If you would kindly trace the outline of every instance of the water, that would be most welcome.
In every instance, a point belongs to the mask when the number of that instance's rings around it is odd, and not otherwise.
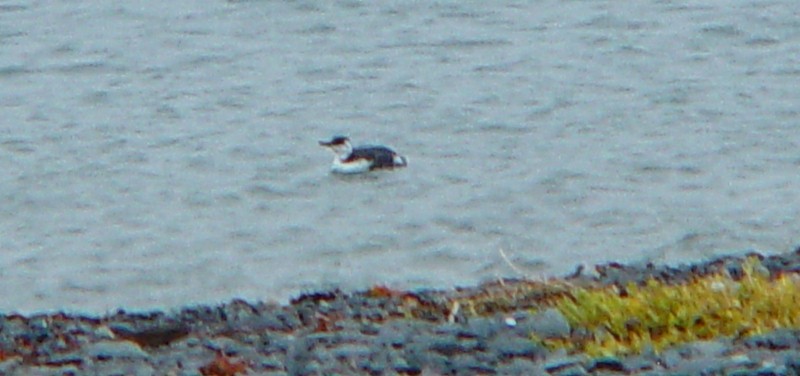
[[[413,2],[391,1],[127,1],[123,2],[11,1],[0,6],[0,206],[0,310],[26,312],[61,309],[100,313],[120,307],[137,310],[224,301],[236,298],[283,301],[304,291],[333,286],[357,288],[382,282],[398,288],[449,287],[504,276],[560,275],[583,263],[650,260],[672,263],[749,250],[777,252],[793,249],[798,231],[800,60],[800,5],[795,1],[625,1]],[[406,170],[342,178],[327,173],[332,156],[316,143],[335,134],[348,134],[357,143],[386,143],[411,158]]]

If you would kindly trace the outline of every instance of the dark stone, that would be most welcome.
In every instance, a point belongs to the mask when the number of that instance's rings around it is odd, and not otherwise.
[[[534,360],[544,358],[547,352],[544,348],[537,345],[531,340],[517,337],[510,338],[497,338],[491,341],[488,346],[488,350],[497,353],[500,359],[500,360],[520,357]]]
[[[497,367],[497,373],[501,375],[540,375],[544,373],[544,370],[533,362],[527,359],[518,358],[502,364]]]
[[[589,374],[583,366],[579,365],[573,365],[566,368],[558,370],[559,371],[550,372],[551,375],[556,376],[583,376]]]
[[[317,304],[322,301],[331,301],[337,299],[338,296],[343,294],[340,290],[336,289],[336,290],[320,292],[305,293],[296,298],[290,300],[290,305],[299,305],[304,303]]]
[[[397,361],[393,366],[393,370],[400,374],[405,375],[418,375],[422,373],[422,369],[417,365],[408,363],[404,361]]]
[[[750,337],[743,340],[744,345],[750,348],[763,348],[771,350],[780,350],[798,347],[798,336],[800,336],[800,331],[787,329],[779,329],[769,333]]]
[[[587,371],[591,373],[594,372],[606,371],[615,372],[625,372],[626,370],[624,364],[620,359],[613,357],[604,357],[593,360],[586,368]]]
[[[396,349],[405,346],[408,333],[400,328],[396,325],[389,324],[383,326],[379,331],[377,335],[377,343],[382,345],[389,346]]]
[[[578,365],[582,364],[584,360],[583,357],[568,357],[566,358],[562,358],[554,359],[550,360],[544,364],[545,370],[550,373],[555,373],[572,367]]]
[[[187,336],[191,332],[189,327],[178,323],[175,323],[164,326],[158,326],[140,329],[131,329],[123,325],[110,326],[111,331],[119,338],[131,341],[136,343],[143,347],[147,347],[154,348],[162,346],[166,346],[174,342]]]
[[[463,351],[462,347],[454,337],[447,336],[442,338],[437,339],[431,342],[428,347],[429,351],[435,352],[449,357],[459,353]]]
[[[83,357],[79,353],[73,352],[74,353],[62,354],[55,354],[51,355],[48,359],[43,362],[43,364],[49,367],[62,367],[71,365],[79,367],[83,365],[84,361]]]
[[[787,374],[776,369],[772,367],[764,367],[757,369],[749,369],[739,368],[732,370],[726,371],[725,374],[729,376],[786,376]]]
[[[623,359],[624,366],[625,370],[637,372],[653,370],[655,367],[655,359],[648,359],[642,356],[634,356]]]
[[[452,365],[455,375],[470,374],[495,374],[496,372],[495,368],[486,362],[482,362],[472,355],[470,354],[462,354],[454,357],[452,361]]]
[[[349,360],[353,359],[366,358],[370,356],[371,350],[367,345],[357,344],[350,344],[338,346],[331,351],[335,358],[340,359],[344,359]]]
[[[785,364],[787,370],[789,375],[793,375],[795,376],[800,375],[800,353],[794,351],[794,354],[787,356]]]

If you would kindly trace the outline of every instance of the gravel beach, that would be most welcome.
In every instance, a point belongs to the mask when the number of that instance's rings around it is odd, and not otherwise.
[[[657,353],[653,351],[631,356],[594,358],[539,346],[531,337],[568,336],[573,329],[556,309],[531,310],[568,286],[624,285],[654,279],[671,284],[718,272],[740,277],[745,256],[728,256],[702,263],[673,267],[666,266],[609,264],[596,266],[591,273],[578,271],[554,282],[514,280],[495,281],[474,287],[443,291],[397,291],[380,286],[361,292],[331,291],[305,294],[284,305],[236,300],[223,305],[186,307],[170,312],[128,313],[122,310],[99,318],[57,313],[26,316],[7,314],[0,317],[0,375],[323,375],[345,374],[394,375],[532,375],[639,374],[712,375],[800,375],[800,330],[781,329],[760,335],[689,343]],[[771,275],[800,272],[800,248],[794,252],[766,257],[754,253]],[[481,302],[467,307],[459,302],[466,301]],[[502,292],[508,299],[492,300]]]

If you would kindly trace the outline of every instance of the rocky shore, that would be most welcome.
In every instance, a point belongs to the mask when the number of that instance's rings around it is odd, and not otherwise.
[[[500,280],[475,287],[443,291],[397,291],[381,286],[359,292],[330,291],[302,295],[287,305],[233,301],[225,305],[188,307],[172,312],[128,313],[122,311],[102,317],[75,316],[61,313],[24,316],[11,314],[0,317],[0,374],[5,375],[383,375],[582,375],[591,374],[614,375],[796,375],[800,374],[800,330],[788,328],[735,338],[725,337],[680,345],[661,351],[646,351],[635,355],[593,356],[548,347],[531,338],[568,337],[575,330],[558,310],[546,307],[546,302],[576,287],[623,286],[652,279],[671,284],[683,283],[701,276],[723,273],[737,279],[742,276],[745,256],[731,256],[682,267],[606,264],[587,274],[579,269],[572,275],[553,281]],[[800,273],[800,248],[791,253],[766,257],[753,254],[770,276]]]

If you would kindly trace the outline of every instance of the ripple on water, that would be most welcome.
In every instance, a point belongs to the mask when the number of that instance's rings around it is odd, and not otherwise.
[[[607,4],[580,0],[565,2],[524,2],[498,7],[479,2],[206,2],[189,12],[177,2],[159,2],[147,7],[109,7],[95,1],[79,8],[30,2],[21,7],[0,5],[4,54],[15,59],[0,63],[0,79],[15,89],[0,93],[0,166],[5,173],[0,220],[4,265],[29,257],[26,266],[0,269],[7,287],[20,293],[4,297],[0,309],[25,311],[61,307],[99,311],[120,305],[135,309],[162,305],[220,301],[242,296],[283,300],[302,289],[324,285],[367,286],[376,283],[441,287],[518,273],[511,264],[528,273],[570,271],[580,262],[625,261],[661,252],[664,259],[681,261],[744,248],[783,250],[796,238],[798,209],[790,204],[800,186],[794,127],[797,111],[796,19],[791,0],[741,7],[653,2]],[[330,175],[330,157],[315,141],[337,133],[391,145],[412,160],[407,169],[356,176]],[[67,29],[76,39],[56,34]]]

